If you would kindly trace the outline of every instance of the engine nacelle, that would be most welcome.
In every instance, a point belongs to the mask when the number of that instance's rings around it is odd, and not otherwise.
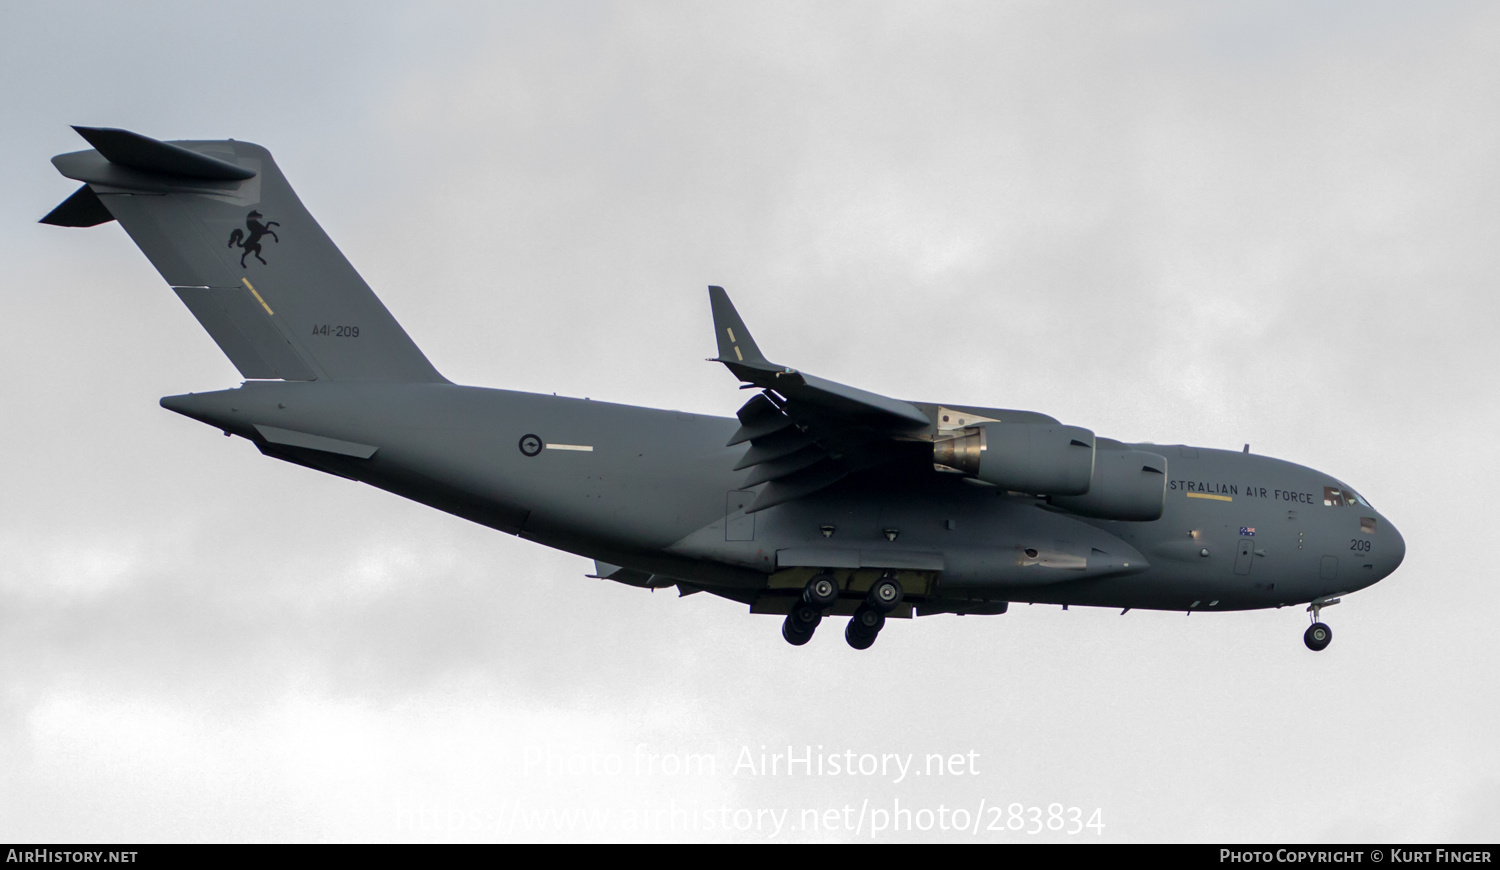
[[[1094,468],[1095,435],[1087,429],[1053,423],[1028,424],[1018,423],[985,423],[963,429],[963,435],[934,442],[934,463],[1013,491],[1049,495],[1078,495],[1088,492]]]
[[[1101,449],[1096,450],[1092,479],[1087,494],[1049,497],[1049,503],[1079,515],[1111,520],[1148,521],[1159,519],[1164,511],[1168,461],[1163,456],[1143,451]]]

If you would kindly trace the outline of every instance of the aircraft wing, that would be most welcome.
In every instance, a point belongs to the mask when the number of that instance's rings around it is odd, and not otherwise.
[[[911,441],[934,424],[928,414],[913,404],[806,374],[765,359],[723,288],[712,285],[709,290],[718,346],[717,359],[746,385],[741,388],[758,387],[762,390],[736,413],[742,425],[728,442],[731,446],[749,441],[750,447],[735,469],[750,469],[744,487],[768,484],[747,511],[756,512],[815,492],[858,470],[888,461],[897,453],[899,442]]]

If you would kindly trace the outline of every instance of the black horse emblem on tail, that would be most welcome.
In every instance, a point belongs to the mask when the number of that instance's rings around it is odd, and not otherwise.
[[[241,260],[242,268],[247,268],[245,257],[252,254],[263,264],[268,264],[261,256],[262,251],[261,239],[268,234],[279,245],[279,237],[269,228],[279,226],[278,222],[272,221],[262,224],[259,219],[263,217],[258,211],[253,210],[247,216],[246,223],[248,234],[239,229],[232,230],[227,246],[232,248],[237,245],[243,249]]]

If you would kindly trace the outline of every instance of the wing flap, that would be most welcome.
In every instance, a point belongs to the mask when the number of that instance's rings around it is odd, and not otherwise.
[[[720,362],[745,384],[762,389],[736,413],[741,425],[729,439],[728,447],[749,441],[751,446],[733,468],[751,470],[742,487],[766,486],[746,512],[753,513],[812,494],[857,471],[890,462],[906,454],[901,443],[920,439],[935,428],[930,413],[906,402],[806,374],[768,361],[722,287],[709,287],[718,354],[714,361]]]
[[[764,394],[757,394],[736,413],[742,425],[725,445],[732,446],[770,435],[792,425],[792,421]]]
[[[813,439],[797,429],[783,429],[770,435],[752,440],[751,446],[742,459],[734,466],[734,470],[741,470],[764,463],[774,461],[790,455],[813,445]]]
[[[801,450],[776,460],[756,464],[742,486],[748,488],[763,483],[784,478],[810,467],[826,458],[828,454],[815,445],[809,445]]]
[[[770,482],[745,512],[754,513],[812,494],[838,482],[854,470],[829,458],[784,478]]]

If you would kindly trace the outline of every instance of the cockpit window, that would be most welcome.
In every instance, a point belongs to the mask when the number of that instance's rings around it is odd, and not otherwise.
[[[1324,491],[1324,506],[1357,506],[1370,507],[1367,501],[1352,490],[1345,487],[1325,486]]]

